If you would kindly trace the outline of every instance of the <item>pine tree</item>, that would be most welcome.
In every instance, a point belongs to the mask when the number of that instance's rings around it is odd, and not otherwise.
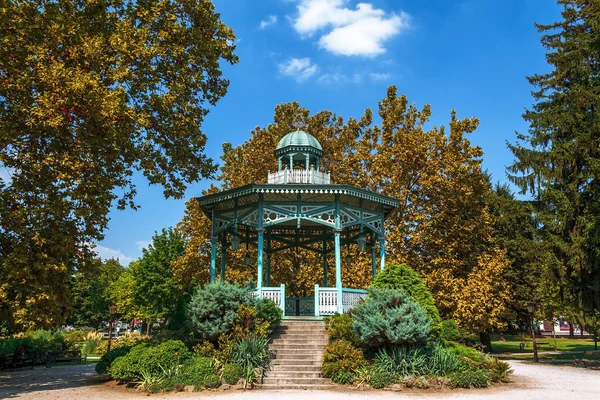
[[[586,0],[562,0],[558,2],[563,6],[562,21],[547,25],[535,24],[542,35],[541,42],[548,51],[546,58],[552,68],[550,72],[527,77],[535,89],[532,93],[536,103],[522,115],[530,124],[529,134],[517,134],[517,143],[508,145],[517,160],[508,169],[509,177],[523,192],[533,195],[536,212],[541,224],[541,238],[546,244],[552,256],[543,275],[548,285],[556,291],[563,306],[562,313],[573,318],[587,308],[600,308],[600,255],[597,249],[600,226],[599,182],[600,162],[600,121],[598,113],[600,109],[600,2]]]

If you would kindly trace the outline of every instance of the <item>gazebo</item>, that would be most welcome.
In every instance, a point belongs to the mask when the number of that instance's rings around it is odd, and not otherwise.
[[[315,285],[314,298],[314,317],[346,312],[366,295],[367,291],[342,287],[342,247],[351,243],[356,243],[360,251],[365,251],[369,245],[371,252],[373,279],[377,272],[377,259],[379,254],[380,271],[385,269],[385,234],[384,221],[398,205],[398,200],[373,192],[348,185],[330,184],[330,174],[321,170],[320,160],[324,152],[317,139],[297,126],[297,130],[287,134],[279,142],[274,153],[278,161],[278,172],[268,173],[267,184],[252,184],[198,198],[199,205],[212,222],[210,282],[214,282],[216,277],[218,245],[221,246],[220,278],[224,282],[227,249],[238,250],[241,244],[257,248],[257,279],[256,296],[271,299],[286,312],[285,282],[276,287],[271,285],[271,255],[283,250],[297,247],[322,254],[323,286]],[[335,286],[330,286],[328,256],[332,251],[335,255]]]

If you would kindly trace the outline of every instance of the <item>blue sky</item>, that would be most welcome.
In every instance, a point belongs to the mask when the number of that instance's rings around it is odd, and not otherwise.
[[[438,125],[447,123],[451,109],[456,109],[459,117],[477,116],[481,121],[480,128],[470,136],[471,142],[481,146],[485,153],[482,165],[492,173],[494,180],[505,181],[504,167],[513,161],[505,140],[514,141],[514,131],[526,131],[527,126],[521,117],[524,108],[531,106],[530,86],[524,76],[547,71],[548,67],[534,22],[547,23],[559,20],[560,10],[555,0],[456,1],[438,0],[365,0],[361,2],[351,0],[216,0],[215,5],[223,20],[235,31],[239,65],[224,67],[224,74],[231,82],[228,93],[209,114],[202,128],[208,138],[207,154],[218,161],[222,143],[228,141],[236,145],[245,141],[254,127],[272,122],[274,107],[281,102],[298,101],[313,113],[326,109],[348,118],[361,116],[367,106],[376,111],[378,101],[385,96],[387,86],[393,84],[419,107],[429,102],[433,112],[432,123]],[[102,257],[117,257],[125,264],[141,255],[141,249],[148,244],[155,231],[174,225],[183,217],[186,199],[198,195],[211,182],[203,181],[191,186],[182,200],[164,200],[161,187],[151,186],[141,177],[137,180],[139,211],[111,211],[109,227],[97,250]]]

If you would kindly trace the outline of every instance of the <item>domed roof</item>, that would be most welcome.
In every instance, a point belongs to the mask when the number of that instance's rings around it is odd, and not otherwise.
[[[286,135],[280,140],[276,148],[276,151],[285,148],[289,146],[300,147],[312,147],[318,150],[323,151],[322,147],[316,138],[310,134],[306,132],[301,130],[297,130]]]

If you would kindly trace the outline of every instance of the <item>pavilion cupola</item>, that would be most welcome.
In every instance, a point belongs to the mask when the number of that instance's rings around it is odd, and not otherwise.
[[[269,173],[268,179],[268,183],[273,184],[330,184],[330,174],[326,172],[321,172],[321,158],[323,154],[323,150],[321,145],[317,139],[306,131],[300,129],[304,124],[295,122],[296,130],[285,135],[279,142],[275,150],[275,155],[278,161],[278,171],[274,173]]]

